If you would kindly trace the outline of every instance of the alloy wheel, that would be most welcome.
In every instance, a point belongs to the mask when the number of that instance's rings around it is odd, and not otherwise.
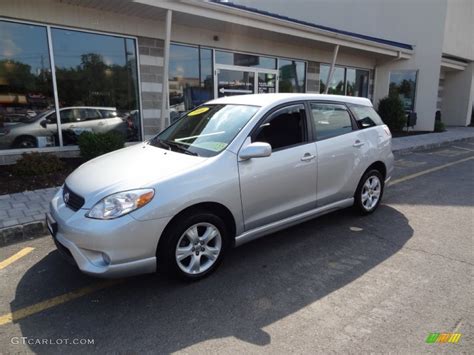
[[[381,193],[381,183],[379,178],[374,175],[370,175],[364,184],[361,193],[361,199],[363,207],[366,211],[370,211],[376,206],[379,201]]]
[[[194,275],[202,273],[206,271],[214,265],[220,255],[222,248],[222,237],[217,227],[210,223],[197,223],[188,228],[181,236],[177,244],[175,254],[175,259],[177,264],[182,271],[187,274]]]

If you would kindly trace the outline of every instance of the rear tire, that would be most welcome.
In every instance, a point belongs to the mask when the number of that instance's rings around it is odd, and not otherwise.
[[[373,213],[378,207],[383,196],[384,188],[384,180],[382,175],[377,169],[373,169],[366,172],[361,179],[358,186],[354,197],[355,197],[354,207],[360,214],[365,215]]]
[[[229,245],[229,234],[223,220],[210,212],[204,211],[191,214],[186,214],[173,221],[171,225],[166,228],[158,247],[157,254],[158,270],[167,276],[172,277],[177,277],[186,280],[199,280],[211,274],[220,264]]]

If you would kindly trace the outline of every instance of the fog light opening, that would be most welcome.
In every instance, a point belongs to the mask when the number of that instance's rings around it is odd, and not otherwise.
[[[107,266],[110,265],[111,261],[110,257],[105,253],[102,253],[102,257],[105,265]]]

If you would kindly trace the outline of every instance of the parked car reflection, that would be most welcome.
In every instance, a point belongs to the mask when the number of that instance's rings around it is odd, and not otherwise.
[[[77,139],[80,134],[86,131],[97,133],[103,133],[112,131],[116,131],[127,137],[130,129],[130,125],[125,118],[119,116],[116,109],[112,107],[89,107],[82,106],[78,107],[67,107],[60,109],[61,125],[64,145],[72,145],[77,144]],[[59,141],[57,131],[57,119],[55,110],[50,110],[32,117],[26,114],[23,118],[12,121],[5,121],[0,128],[0,149],[17,148],[38,148],[56,146]],[[136,126],[134,121],[131,124]]]

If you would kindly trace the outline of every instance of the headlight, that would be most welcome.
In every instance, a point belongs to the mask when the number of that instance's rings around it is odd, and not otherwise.
[[[86,217],[97,219],[112,219],[120,217],[133,211],[145,205],[152,200],[154,193],[154,189],[138,189],[136,190],[132,190],[116,193],[108,196],[104,198],[96,204],[94,206],[86,215]]]

